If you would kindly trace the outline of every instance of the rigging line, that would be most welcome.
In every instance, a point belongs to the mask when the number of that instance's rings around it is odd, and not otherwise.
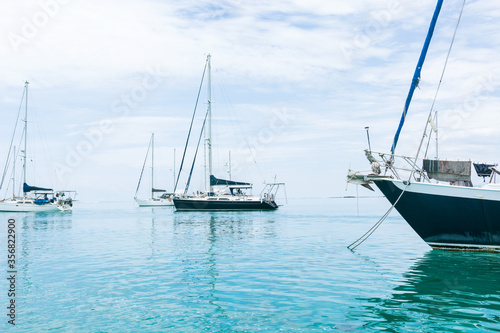
[[[185,147],[182,158],[181,162],[177,179],[175,183],[173,194],[174,192],[174,195],[179,181],[183,165],[185,158],[186,153],[191,132],[199,100],[201,92],[205,74],[209,60],[207,58],[203,72],[200,84],[196,101],[190,126],[187,137]]]
[[[197,155],[201,139],[202,139],[204,131],[204,129],[208,115],[208,111],[210,111],[207,109],[203,123],[199,138],[192,165],[188,179],[185,189],[184,194],[186,194],[188,190],[190,183],[193,171],[194,168]]]
[[[466,0],[464,0],[462,6],[457,22],[453,36],[452,41],[449,48],[445,63],[435,95],[429,114],[421,141],[415,157],[415,163],[416,163],[425,138],[428,126],[432,117],[432,113],[442,81],[447,65],[451,51],[459,25],[462,15]],[[395,202],[382,218],[368,231],[354,242],[347,247],[352,250],[364,242],[377,229],[389,214],[398,202],[406,190],[410,183],[408,180],[407,186],[403,190],[398,198]],[[410,175],[409,180],[412,178],[416,171],[417,170],[413,169]],[[352,246],[357,243],[358,245]]]
[[[285,198],[286,203],[288,204],[287,195],[286,190],[286,186],[283,186]]]
[[[426,159],[428,155],[428,152],[432,136],[432,134],[434,131],[434,130],[431,123],[431,128],[429,131],[429,136],[424,155],[424,159]],[[436,122],[436,140],[438,135],[437,130],[437,113],[436,111],[434,118],[434,119]],[[437,151],[436,150],[436,160],[438,156]]]
[[[254,164],[256,165],[259,176],[262,180],[264,178],[258,164],[257,164],[255,156],[248,140],[248,137],[245,132],[241,126],[241,123],[234,108],[226,89],[220,78],[219,80],[220,88],[222,92],[222,96],[226,99],[230,110],[236,119],[236,124],[239,129],[239,132],[236,128],[235,123],[231,117],[229,117],[232,126],[238,140],[239,141],[243,141],[246,145],[249,151]],[[246,163],[244,165],[248,175],[250,175],[250,172]],[[217,76],[220,76],[217,68],[215,71]],[[241,132],[243,136],[243,140],[241,140],[239,135]]]
[[[433,133],[432,128],[429,132],[429,135],[424,156],[423,158],[426,159],[427,157],[430,144],[430,143],[432,136],[432,131]]]
[[[39,142],[41,149],[46,170],[47,170],[46,174],[52,187],[55,183],[55,178],[52,177],[57,175],[55,173],[55,168],[51,168],[48,161],[54,161],[50,150],[47,144],[48,140],[46,135],[44,133],[49,131],[43,131],[43,124],[41,120],[38,115],[36,100],[32,93],[30,99],[32,114],[35,119],[33,128],[34,127],[38,133],[40,139]],[[37,161],[37,159],[34,160]]]
[[[417,160],[425,138],[425,134],[429,125],[430,121],[432,118],[432,114],[433,110],[444,75],[454,42],[456,35],[461,19],[463,12],[465,6],[466,0],[464,0],[461,9],[457,22],[450,46],[448,51],[443,69],[441,75],[435,95],[434,99],[431,106],[421,141],[415,157],[415,164]]]
[[[16,150],[15,155],[14,157],[13,155],[14,161],[17,161],[21,152],[21,149],[18,147],[21,147],[21,144],[23,140],[24,134],[24,127],[18,141],[17,146],[19,149]],[[12,181],[12,179],[10,176],[6,185],[6,195],[9,191],[10,185]],[[22,182],[18,182],[19,187],[17,193],[20,193],[22,188]],[[12,173],[13,175],[14,170],[13,168],[11,175]],[[13,186],[13,190],[15,191],[15,189]]]
[[[391,160],[394,159],[395,150],[404,124],[411,101],[415,90],[418,86],[420,81],[421,74],[421,70],[423,66],[427,53],[434,31],[437,20],[442,6],[443,0],[438,0],[429,28],[419,59],[417,64],[409,91],[407,97],[403,111],[398,128],[394,137],[391,149]]]
[[[17,128],[23,103],[24,98],[26,91],[26,87],[25,87],[22,94],[21,101],[16,119],[16,120],[13,133],[11,139],[10,145],[7,156],[2,177],[0,184],[0,189],[2,188],[5,178],[7,171],[8,166],[10,162],[10,156],[11,154],[12,146]]]
[[[152,136],[149,143],[146,155],[143,166],[141,172],[134,197],[135,199],[137,196],[137,195],[140,185],[143,174],[149,153],[149,151],[150,151],[153,138],[153,136]]]

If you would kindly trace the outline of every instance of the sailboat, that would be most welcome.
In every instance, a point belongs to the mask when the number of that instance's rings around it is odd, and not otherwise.
[[[480,187],[473,187],[471,180],[471,161],[453,161],[422,158],[422,165],[419,158],[425,138],[430,139],[431,132],[436,132],[432,107],[428,117],[422,139],[415,157],[400,156],[395,154],[396,145],[415,89],[420,79],[420,74],[439,14],[443,1],[438,0],[426,39],[415,72],[400,122],[393,141],[390,153],[380,153],[364,150],[371,165],[372,172],[367,174],[349,171],[348,182],[363,185],[370,188],[373,183],[378,188],[413,229],[428,245],[435,249],[500,252],[500,185],[490,184]],[[410,176],[402,177],[404,169],[410,170]],[[496,167],[490,166],[491,172],[498,173]],[[403,167],[398,167],[398,161],[404,163]]]
[[[140,207],[165,206],[173,206],[172,195],[171,193],[166,193],[166,190],[154,188],[154,133],[152,133],[146,156],[141,173],[135,194],[134,198],[137,203]],[[151,149],[151,197],[142,199],[137,197],[145,167],[148,156]],[[163,193],[160,197],[155,197],[155,193]]]
[[[285,183],[273,183],[267,184],[259,196],[254,196],[249,193],[253,186],[251,183],[238,181],[228,180],[218,178],[213,175],[212,158],[212,138],[211,123],[212,119],[211,104],[211,55],[209,54],[206,60],[205,69],[208,73],[208,82],[207,86],[208,92],[208,107],[205,116],[190,174],[184,191],[183,195],[177,196],[173,199],[176,211],[211,211],[224,210],[229,211],[252,210],[274,210],[278,208],[278,204],[275,201],[275,197],[278,190]],[[192,195],[188,195],[188,190],[199,145],[201,139],[201,135],[206,129],[206,142],[208,153],[208,175],[209,182],[207,187],[204,192],[198,192]],[[176,188],[180,175],[180,170],[176,183]],[[189,134],[186,146],[189,139]]]
[[[50,212],[71,211],[76,193],[75,191],[60,191],[54,192],[52,189],[35,186],[31,186],[27,184],[27,155],[28,111],[28,87],[29,83],[26,80],[23,95],[25,101],[23,139],[24,148],[16,153],[16,148],[13,144],[17,125],[17,120],[12,139],[4,170],[0,184],[0,189],[4,184],[5,178],[9,169],[12,173],[12,197],[0,200],[0,212]],[[22,195],[16,194],[16,182],[15,172],[16,168],[15,163],[19,153],[23,162],[22,171],[23,182],[22,189]],[[10,169],[10,162],[12,159],[12,168]]]

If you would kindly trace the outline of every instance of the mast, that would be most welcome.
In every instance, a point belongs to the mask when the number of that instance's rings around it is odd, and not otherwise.
[[[24,155],[23,162],[23,192],[24,196],[26,196],[26,192],[24,190],[24,184],[26,184],[26,178],[27,158],[27,120],[28,100],[28,87],[29,83],[27,80],[25,83],[26,98],[25,103],[25,116],[24,123],[25,121],[24,132],[24,152],[23,157]]]
[[[151,199],[155,198],[154,197],[154,133],[152,133],[151,144],[151,149],[152,163],[151,170],[152,168],[151,175]]]
[[[180,165],[179,173],[177,173],[177,177],[175,183],[174,190],[173,192],[175,193],[177,188],[180,176],[183,166],[189,141],[190,138],[193,125],[200,96],[203,85],[205,75],[207,67],[207,63],[205,63],[205,65],[198,92],[192,118],[187,137],[185,146]],[[186,186],[185,193],[187,192],[187,188]]]
[[[12,179],[13,183],[13,200],[15,197],[15,177],[16,159],[16,146],[14,146],[13,153],[13,175]]]
[[[147,160],[149,156],[149,152],[151,148],[152,145],[153,135],[152,136],[149,143],[148,142],[148,147],[147,151],[141,171],[135,194],[134,198],[137,198],[137,194],[141,183],[143,174],[147,163]],[[152,187],[153,189],[153,186]]]
[[[421,70],[423,66],[428,49],[440,11],[442,6],[443,0],[438,0],[432,19],[430,25],[426,39],[419,59],[416,67],[410,88],[406,101],[401,119],[392,144],[391,151],[392,156],[394,156],[395,151],[398,141],[400,133],[404,124],[405,120],[412,97],[415,90],[419,83],[421,75]]]
[[[435,113],[435,117],[436,133],[436,160],[440,159],[439,158],[439,150],[438,152],[439,145],[438,147],[439,143],[438,130],[439,130],[438,123],[438,112],[436,109]]]
[[[174,182],[173,183],[175,187],[176,176],[175,165],[176,165],[175,160],[176,150],[174,147],[173,162],[173,180]]]
[[[210,182],[210,177],[212,174],[212,156],[211,129],[211,66],[210,59],[211,61],[211,56],[209,53],[207,57],[208,73],[208,136],[207,140],[208,148],[208,182]],[[209,189],[209,193],[213,192],[213,188],[211,184],[210,183]]]

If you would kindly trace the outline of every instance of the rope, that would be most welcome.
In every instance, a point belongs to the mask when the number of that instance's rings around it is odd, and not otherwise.
[[[152,143],[153,137],[152,135],[148,146],[148,147],[147,151],[143,165],[140,176],[137,186],[135,194],[134,198],[135,197],[137,197],[137,193],[138,193],[141,182],[141,181],[147,160]]]
[[[256,156],[255,156],[248,139],[248,136],[241,126],[241,122],[233,106],[233,105],[221,78],[217,69],[214,71],[219,79],[219,87],[221,91],[221,95],[226,101],[228,108],[232,115],[236,119],[229,117],[230,122],[238,142],[244,142],[251,158],[257,170],[258,175],[260,179],[264,179],[263,174],[260,169],[259,165],[256,160]],[[248,176],[252,175],[246,161],[247,163],[246,159],[242,159],[244,163],[242,163]]]
[[[14,139],[15,137],[17,127],[20,116],[21,110],[23,104],[23,100],[26,92],[26,88],[23,88],[23,93],[21,98],[21,102],[18,111],[18,115],[17,115],[13,133],[12,135],[8,153],[7,156],[4,169],[0,183],[0,189],[2,188],[10,161],[10,157]]]
[[[410,184],[408,181],[405,187],[397,199],[394,203],[382,217],[364,234],[355,241],[348,246],[346,247],[352,250],[353,250],[360,245],[370,237],[378,228],[387,217],[399,201]]]
[[[448,51],[443,69],[441,75],[435,95],[434,99],[431,106],[421,141],[415,157],[415,162],[416,162],[420,153],[427,131],[428,126],[431,120],[433,110],[437,97],[445,72],[449,58],[454,42],[459,25],[462,15],[466,0],[464,0],[461,9],[457,22],[455,29],[450,46]]]
[[[208,114],[208,109],[207,109],[200,134],[193,160],[193,161],[188,179],[186,185],[184,192],[184,196],[185,195],[187,194],[191,179],[195,164],[198,151],[201,140],[202,136],[203,138],[204,129]]]
[[[437,97],[444,75],[452,48],[462,15],[466,0],[464,0],[461,9],[455,29],[449,49],[447,55],[443,69],[431,108],[427,120],[422,138],[418,149],[415,158],[415,164],[417,160],[424,141],[429,123],[432,117],[432,113]],[[415,169],[412,171],[407,184],[395,202],[383,216],[364,234],[354,242],[347,247],[352,250],[353,250],[360,245],[374,233],[390,213],[395,206],[399,201],[405,192],[410,183],[409,181],[415,173]]]
[[[203,72],[200,84],[196,101],[191,122],[186,141],[185,147],[182,158],[178,174],[177,179],[174,186],[174,190],[173,193],[175,194],[178,184],[182,170],[183,165],[188,145],[194,120],[200,96],[204,78],[208,63],[208,58],[207,58]]]

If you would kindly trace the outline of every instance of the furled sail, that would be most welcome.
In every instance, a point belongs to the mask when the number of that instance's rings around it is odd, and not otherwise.
[[[230,180],[219,179],[212,175],[210,175],[210,185],[213,186],[232,186],[243,185],[247,186],[252,184],[249,183],[243,182],[238,182]]]
[[[37,191],[52,191],[52,189],[39,187],[33,186],[29,186],[28,184],[24,183],[23,186],[23,192],[28,193],[26,192]]]

